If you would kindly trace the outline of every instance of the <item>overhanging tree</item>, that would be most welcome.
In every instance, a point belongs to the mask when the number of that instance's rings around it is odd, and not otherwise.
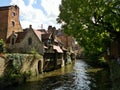
[[[104,53],[102,52],[106,52],[108,47],[109,47],[111,41],[115,39],[115,38],[119,38],[120,34],[120,1],[118,0],[62,0],[62,2],[59,8],[60,9],[60,13],[57,19],[58,23],[62,23],[63,24],[62,27],[67,34],[72,35],[74,36],[80,45],[84,48],[85,54],[89,57],[95,57],[95,59],[96,59]]]

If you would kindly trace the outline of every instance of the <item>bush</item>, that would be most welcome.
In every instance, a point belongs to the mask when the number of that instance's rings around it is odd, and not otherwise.
[[[1,38],[0,40],[0,53],[5,51],[5,44],[3,40]]]

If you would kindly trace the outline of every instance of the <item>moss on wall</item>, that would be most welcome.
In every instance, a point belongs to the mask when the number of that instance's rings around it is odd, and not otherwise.
[[[0,68],[1,71],[0,72],[1,75],[0,84],[4,85],[2,86],[10,85],[23,82],[24,80],[25,82],[27,78],[28,79],[32,76],[36,76],[40,74],[42,71],[43,66],[43,59],[41,55],[37,54],[23,54],[16,53],[12,54],[5,54],[1,56],[0,57],[0,64],[1,62],[3,66],[1,67]],[[40,63],[38,62],[42,62],[42,63]],[[37,64],[42,64],[40,65]],[[8,83],[5,83],[6,82]]]

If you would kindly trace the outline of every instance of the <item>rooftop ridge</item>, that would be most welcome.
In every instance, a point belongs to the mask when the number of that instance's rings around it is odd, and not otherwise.
[[[16,5],[10,5],[6,6],[0,6],[0,9],[10,9],[10,7],[15,7],[20,8]]]

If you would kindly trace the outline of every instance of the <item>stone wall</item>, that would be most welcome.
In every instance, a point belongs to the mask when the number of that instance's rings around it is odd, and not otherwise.
[[[18,45],[16,43],[16,49],[19,45],[20,49],[22,47],[23,48],[24,46],[24,48],[23,52],[25,49],[25,52],[29,53],[33,47],[37,52],[40,52],[38,53],[43,54],[43,44],[38,38],[33,31],[34,30],[29,30],[26,36],[25,37]],[[32,40],[32,44],[30,45],[28,45],[28,39],[31,38]]]
[[[43,72],[43,57],[38,54],[7,54],[0,56],[0,76],[3,76],[6,69],[8,68],[9,71],[10,67],[9,69],[8,66],[10,64],[10,60],[11,61],[14,68],[22,73],[31,73],[31,76],[35,76]]]
[[[2,57],[0,57],[0,76],[2,76],[4,72],[5,68],[5,59]]]
[[[33,30],[34,29],[29,29],[25,31],[26,33],[25,37],[24,38],[19,41],[21,42],[18,42],[13,45],[12,46],[11,41],[9,45],[8,46],[8,50],[9,48],[10,52],[14,52],[17,53],[15,52],[27,53],[31,53],[31,51],[35,50],[37,52],[41,54],[43,54],[43,49],[44,51],[43,44],[40,40],[36,35]],[[13,37],[16,39],[14,35],[15,34],[12,34],[10,40],[10,42]],[[29,41],[29,37],[31,40],[31,44],[29,45],[28,41],[29,43]],[[20,35],[19,37],[21,37]]]

